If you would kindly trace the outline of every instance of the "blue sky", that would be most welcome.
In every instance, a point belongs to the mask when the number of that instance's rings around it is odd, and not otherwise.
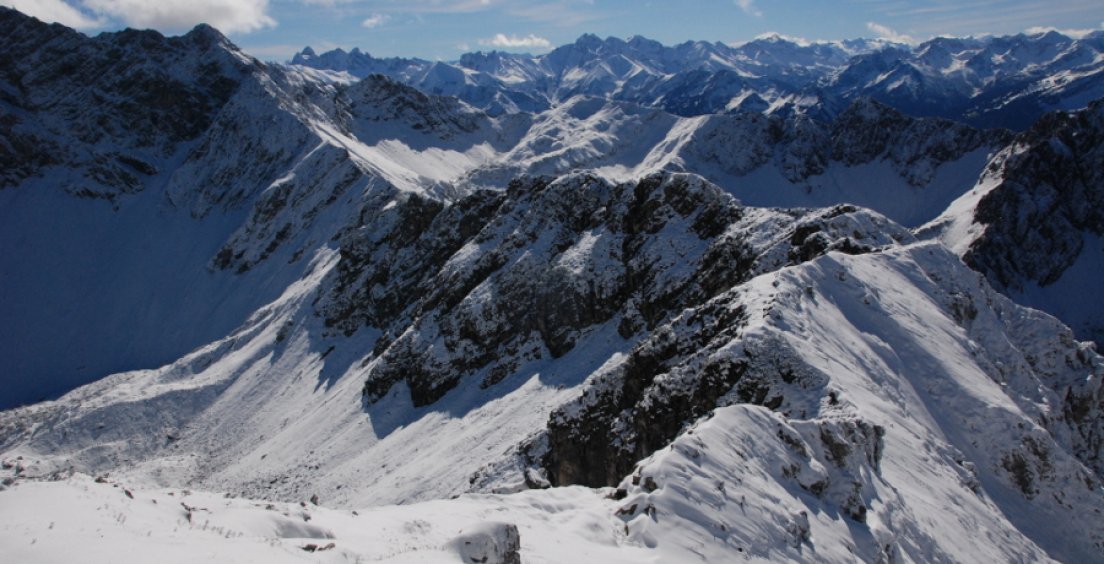
[[[641,35],[669,44],[695,39],[736,43],[770,32],[810,40],[883,37],[906,41],[921,41],[937,35],[1011,34],[1039,28],[1055,28],[1077,34],[1104,27],[1104,0],[837,0],[689,0],[677,1],[609,0],[0,0],[40,19],[57,21],[91,34],[126,27],[153,28],[169,34],[180,33],[200,22],[211,23],[253,54],[265,60],[284,60],[307,44],[321,50],[358,47],[376,56],[414,56],[431,59],[453,60],[466,51],[495,49],[539,53],[572,41],[584,33],[622,37]]]

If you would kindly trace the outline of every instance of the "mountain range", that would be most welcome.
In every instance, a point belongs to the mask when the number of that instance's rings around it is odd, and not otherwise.
[[[297,561],[300,556],[391,561],[706,561],[1097,560],[1104,549],[1104,359],[1096,351],[1104,310],[1093,297],[1103,269],[1104,103],[1090,101],[1101,89],[1099,32],[1077,40],[1054,33],[979,39],[936,39],[914,48],[871,40],[801,45],[774,36],[736,47],[698,42],[669,47],[638,37],[626,41],[588,37],[539,57],[489,53],[441,63],[305,50],[286,65],[259,62],[207,25],[176,38],[132,30],[89,37],[0,7],[0,374],[5,391],[0,414],[0,538],[26,560],[73,557],[71,539],[118,543],[140,556],[175,547],[175,556]]]
[[[338,49],[319,54],[309,47],[292,56],[292,64],[339,72],[357,78],[379,73],[428,93],[455,96],[491,114],[543,111],[580,94],[661,109],[680,116],[756,113],[785,116],[804,115],[830,121],[857,98],[872,98],[913,116],[942,117],[982,127],[1025,129],[1047,111],[1080,108],[1093,99],[1104,97],[1100,77],[1104,67],[1104,32],[1097,31],[1075,39],[1055,31],[999,37],[935,38],[914,46],[879,39],[810,43],[770,34],[739,45],[693,41],[670,47],[639,36],[626,40],[583,35],[576,42],[537,56],[498,52],[466,54],[454,62],[374,57],[357,49],[348,52]]]

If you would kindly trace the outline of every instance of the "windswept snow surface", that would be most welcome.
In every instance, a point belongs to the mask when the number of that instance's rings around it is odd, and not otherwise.
[[[520,534],[522,559],[526,563],[597,562],[622,563],[659,562],[653,551],[628,543],[602,492],[577,487],[510,495],[475,495],[409,505],[348,509],[336,509],[308,504],[257,501],[212,493],[174,489],[140,489],[112,479],[97,481],[88,476],[78,474],[55,482],[20,482],[0,494],[0,543],[9,562],[78,562],[94,564],[124,561],[177,563],[214,562],[282,563],[319,562],[452,563],[465,561],[458,543],[503,521],[516,526]]]

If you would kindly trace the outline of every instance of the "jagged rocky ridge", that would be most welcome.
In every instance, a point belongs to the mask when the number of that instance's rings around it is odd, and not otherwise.
[[[1104,199],[1104,107],[1098,100],[1082,111],[1050,113],[1030,129],[1016,137],[1009,146],[992,160],[975,190],[967,194],[923,231],[935,233],[962,255],[965,262],[988,277],[993,285],[1022,302],[1054,313],[1073,326],[1080,336],[1100,343],[1104,337],[1104,327],[1099,320],[1103,312],[1090,297],[1104,265],[1104,217],[1100,212]]]
[[[332,294],[322,300],[326,323],[350,335],[361,327],[382,328],[363,391],[369,403],[385,396],[397,382],[405,382],[415,406],[432,404],[470,374],[487,373],[480,386],[489,387],[516,371],[519,365],[544,355],[563,356],[591,329],[616,319],[619,334],[627,339],[654,328],[682,309],[702,302],[756,274],[807,260],[828,251],[867,252],[911,237],[908,232],[867,211],[845,206],[818,213],[745,212],[731,197],[694,176],[655,176],[617,186],[591,176],[517,182],[504,192],[478,192],[447,207],[413,196],[397,206],[362,215],[362,225],[343,237]]]

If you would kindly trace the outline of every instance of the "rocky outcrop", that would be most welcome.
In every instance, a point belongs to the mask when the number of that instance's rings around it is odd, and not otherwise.
[[[4,186],[14,186],[20,179],[41,174],[48,165],[65,163],[66,168],[83,170],[83,177],[69,181],[66,189],[79,196],[113,199],[120,194],[142,190],[149,177],[159,174],[162,162],[208,129],[217,115],[255,65],[215,29],[201,25],[182,37],[166,38],[155,32],[128,30],[90,38],[57,25],[49,26],[13,10],[1,8],[0,23],[4,38],[0,80],[0,102],[5,107],[0,131],[0,157],[20,164],[5,171]]]
[[[972,243],[964,258],[971,266],[984,273],[997,287],[1018,290],[1031,283],[1046,286],[1056,281],[1081,253],[1084,234],[1104,235],[1104,102],[1097,101],[1083,112],[1050,114],[1025,133],[1017,137],[1014,143],[991,163],[988,174],[996,179],[997,185],[979,201],[975,214],[975,222],[984,227],[984,234]]]
[[[431,404],[467,377],[480,373],[481,386],[493,386],[530,359],[566,355],[585,334],[602,324],[614,323],[623,339],[647,335],[689,307],[697,307],[756,274],[809,260],[831,250],[861,254],[911,238],[906,231],[867,211],[847,206],[819,212],[746,212],[730,196],[691,175],[654,175],[637,182],[616,185],[584,174],[553,181],[542,179],[514,182],[506,192],[478,192],[447,207],[415,196],[398,196],[392,205],[382,201],[367,209],[360,226],[342,237],[342,259],[319,308],[330,326],[348,335],[367,325],[384,330],[369,366],[364,391],[367,402],[379,400],[399,381],[408,384],[415,405]],[[663,354],[640,352],[641,378],[652,378]],[[718,367],[718,385],[701,393],[710,399],[721,392],[721,381],[734,380],[733,368]],[[719,317],[735,323],[740,315],[715,313]],[[651,349],[665,350],[666,345],[652,343]]]

